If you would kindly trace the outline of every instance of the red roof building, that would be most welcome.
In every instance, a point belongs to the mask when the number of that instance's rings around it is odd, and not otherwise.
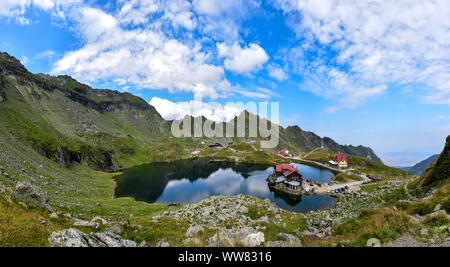
[[[276,165],[275,170],[275,171],[277,178],[282,176],[291,181],[300,181],[302,180],[302,176],[298,171],[298,169],[293,166],[289,164],[283,164],[279,165]]]
[[[289,156],[289,151],[285,149],[282,149],[282,150],[274,154],[276,156]]]
[[[342,162],[343,161],[347,162],[348,164],[348,162],[347,158],[345,154],[338,154],[340,155],[336,155],[334,159],[332,159],[338,163]]]

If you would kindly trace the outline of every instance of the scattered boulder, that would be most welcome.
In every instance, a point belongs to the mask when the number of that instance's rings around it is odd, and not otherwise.
[[[109,223],[104,219],[100,217],[96,216],[98,217],[94,217],[91,221],[91,222],[96,223],[100,223],[104,225],[105,225]]]
[[[249,210],[246,206],[241,206],[239,209],[240,213],[242,214],[246,214],[250,211]]]
[[[367,247],[381,247],[381,243],[379,239],[375,238],[371,238],[367,241],[366,246]]]
[[[101,233],[96,233],[86,234],[77,229],[71,228],[61,231],[52,233],[49,238],[50,244],[54,247],[136,247],[136,242],[129,240],[124,240],[119,236],[109,232]]]
[[[172,247],[167,238],[164,238],[158,242],[156,246],[159,247]]]
[[[242,227],[244,228],[230,229],[219,229],[214,236],[209,239],[209,246],[214,247],[230,247],[235,246],[240,244],[251,247],[255,246],[259,246],[265,242],[264,235],[263,233],[256,230],[250,227]]]
[[[421,234],[422,235],[428,235],[428,229],[424,228],[423,229],[422,228],[420,232]]]
[[[107,228],[106,231],[112,233],[119,235],[122,234],[122,230],[121,229],[118,225],[114,225],[114,226]]]
[[[198,235],[200,233],[205,231],[205,230],[202,226],[198,225],[191,225],[186,232],[186,236],[188,237],[192,237]]]
[[[50,218],[54,219],[58,219],[60,217],[56,214],[58,213],[53,212],[50,216]]]
[[[279,233],[277,236],[279,237],[288,244],[288,246],[296,247],[300,247],[302,246],[301,242],[299,238],[293,235],[285,233]]]
[[[199,238],[195,237],[196,238],[188,238],[183,241],[184,244],[187,245],[191,244],[195,245],[199,245],[201,242]]]
[[[434,209],[433,212],[436,212],[440,210],[441,208],[441,204],[437,204]]]
[[[52,209],[48,203],[50,199],[47,192],[43,189],[28,182],[23,182],[19,181],[16,185],[16,191],[12,194],[11,199],[13,200],[13,198],[17,201],[18,197],[22,198],[30,203],[42,208],[52,211]]]
[[[262,222],[271,223],[275,223],[275,221],[269,217],[267,216],[263,216],[259,218],[256,222]]]
[[[99,228],[99,224],[91,221],[92,222],[90,222],[75,218],[73,218],[74,220],[73,226],[74,224],[74,226],[83,227],[89,227],[98,229]]]
[[[383,246],[388,247],[424,247],[427,245],[426,244],[419,240],[418,240],[409,234],[406,234],[394,241],[390,241]]]
[[[444,242],[441,244],[437,246],[439,247],[450,247],[450,238],[446,238]]]
[[[248,247],[256,247],[261,245],[264,244],[265,240],[264,233],[261,232],[250,234],[244,239],[243,244]]]
[[[289,244],[285,241],[269,241],[265,243],[265,246],[268,247],[289,247]]]

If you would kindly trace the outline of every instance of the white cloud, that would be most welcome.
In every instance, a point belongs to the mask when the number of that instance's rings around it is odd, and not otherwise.
[[[269,74],[269,76],[279,81],[283,81],[288,79],[289,77],[284,71],[282,68],[270,65],[268,68]]]
[[[239,104],[232,103],[228,103],[224,105],[221,105],[217,103],[204,103],[197,101],[182,102],[176,103],[163,99],[157,97],[153,97],[150,103],[153,107],[154,106],[164,119],[168,120],[181,119],[185,116],[188,115],[196,117],[203,116],[210,120],[218,122],[229,121],[240,114],[243,110],[243,106]]]
[[[26,7],[30,5],[30,0],[2,0],[1,4],[0,5],[0,15],[3,16],[14,17],[12,16],[20,15],[24,14]]]
[[[16,19],[17,23],[22,26],[26,26],[30,24],[30,20],[22,16],[17,16]]]
[[[219,0],[193,0],[192,3],[194,12],[198,15],[199,29],[205,36],[212,36],[213,39],[226,41],[227,42],[239,41],[240,39],[241,23],[246,20],[261,6],[261,0],[225,0],[227,1]]]
[[[16,18],[17,23],[23,26],[30,24],[30,20],[24,15],[29,8],[34,7],[47,11],[52,11],[52,15],[59,17],[64,17],[64,9],[68,6],[75,4],[81,3],[83,0],[1,0],[0,7],[0,16],[3,16],[11,18]]]
[[[318,1],[306,0],[274,0],[275,5],[291,16],[291,26],[304,41],[300,47],[305,51],[311,51],[311,47],[315,47],[316,42],[338,54],[335,56],[326,50],[316,51],[318,59],[312,67],[316,69],[322,66],[333,64],[348,70],[345,79],[352,80],[354,84],[363,84],[363,86],[356,86],[349,96],[361,91],[366,91],[359,94],[369,97],[372,93],[379,92],[381,87],[390,84],[405,86],[412,84],[420,84],[421,89],[416,89],[416,93],[427,103],[442,104],[450,105],[450,2],[446,0],[423,1],[417,0],[377,1],[327,0]],[[306,65],[300,62],[298,71],[301,72],[306,69]],[[334,90],[340,86],[332,84]],[[325,77],[330,80],[334,77]]]
[[[202,45],[196,41],[183,43],[167,36],[159,30],[141,27],[129,29],[129,24],[125,23],[124,17],[117,18],[101,10],[92,8],[81,8],[78,16],[80,33],[86,39],[86,43],[81,49],[66,53],[62,59],[55,63],[53,73],[68,73],[83,81],[90,82],[108,79],[121,79],[128,84],[132,84],[141,88],[162,89],[167,89],[172,92],[185,91],[216,98],[226,93],[232,87],[224,77],[223,67],[209,64],[210,54],[202,51]]]
[[[234,43],[233,45],[229,46],[224,43],[218,43],[217,46],[219,58],[225,58],[224,64],[225,68],[234,72],[241,73],[248,73],[261,68],[269,59],[269,57],[263,48],[256,44],[252,43],[248,46],[250,47],[241,48],[238,43]]]
[[[29,60],[26,56],[22,56],[20,61],[21,61],[22,64],[25,65],[29,62]]]
[[[47,50],[43,51],[36,55],[36,58],[41,59],[49,59],[53,58],[56,54],[56,52],[52,50]]]

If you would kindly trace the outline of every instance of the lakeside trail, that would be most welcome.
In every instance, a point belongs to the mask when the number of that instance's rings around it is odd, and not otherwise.
[[[355,170],[351,168],[344,170],[337,168],[332,167],[328,165],[318,162],[304,159],[299,157],[294,157],[292,158],[298,160],[302,161],[319,165],[327,169],[338,172],[343,173],[347,172],[348,171]]]
[[[326,194],[327,192],[327,190],[333,190],[341,188],[347,186],[349,187],[349,191],[356,192],[360,190],[361,189],[361,185],[366,181],[355,181],[353,182],[342,183],[325,186],[320,187],[316,185],[315,185],[311,188],[314,188],[314,192],[318,194]]]
[[[343,183],[336,184],[325,186],[323,185],[320,187],[317,185],[312,186],[311,189],[314,189],[314,193],[319,194],[327,194],[328,189],[329,190],[333,190],[341,188],[347,186],[349,187],[349,191],[354,192],[358,192],[361,188],[362,184],[370,180],[367,176],[360,174],[353,173],[351,168],[343,170],[344,169],[334,168],[330,166],[319,162],[308,160],[303,159],[299,157],[294,157],[294,159],[316,164],[321,166],[330,170],[333,170],[340,173],[354,174],[359,176],[364,180],[360,181],[355,181]]]

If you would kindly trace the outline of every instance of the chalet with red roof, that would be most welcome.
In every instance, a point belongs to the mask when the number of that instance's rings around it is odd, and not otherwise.
[[[330,164],[338,166],[340,168],[347,168],[348,166],[348,160],[346,155],[344,154],[338,154],[329,162]]]
[[[303,182],[302,176],[298,171],[298,169],[293,166],[289,164],[282,164],[280,165],[276,165],[274,175],[271,177],[269,177],[269,182],[270,182],[272,186],[274,186],[278,188],[287,188],[293,190],[300,190]]]

